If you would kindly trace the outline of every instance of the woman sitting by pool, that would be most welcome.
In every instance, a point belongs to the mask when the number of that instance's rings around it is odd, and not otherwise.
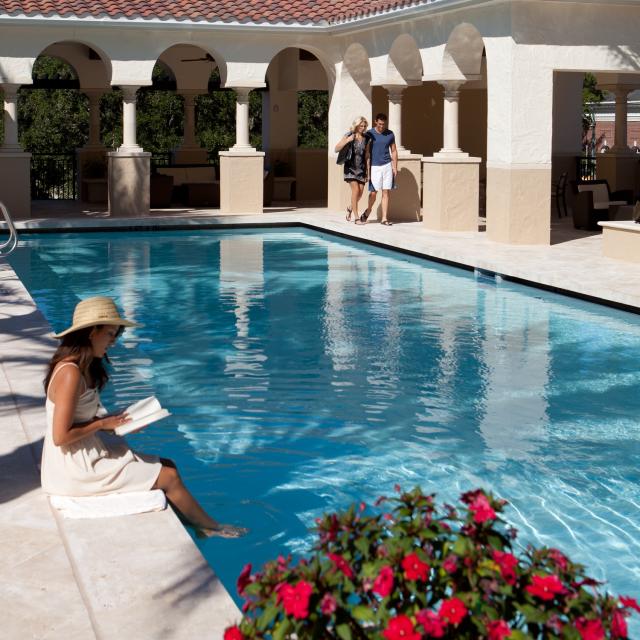
[[[41,480],[43,489],[49,494],[78,497],[161,489],[178,512],[204,536],[238,537],[246,533],[246,529],[218,523],[207,514],[185,487],[172,460],[133,452],[123,440],[115,445],[104,441],[100,436],[99,431],[112,431],[129,420],[125,413],[97,416],[100,405],[99,391],[104,387],[108,379],[104,361],[108,362],[107,351],[126,327],[137,326],[132,322],[121,318],[113,300],[106,297],[93,297],[81,301],[75,308],[72,325],[54,337],[62,340],[51,360],[45,380],[47,428],[42,455]]]

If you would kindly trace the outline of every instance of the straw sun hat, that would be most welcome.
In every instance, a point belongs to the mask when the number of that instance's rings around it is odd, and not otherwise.
[[[137,327],[141,325],[127,320],[121,317],[113,299],[107,297],[99,296],[85,299],[79,302],[76,306],[74,311],[72,325],[63,331],[53,335],[57,338],[61,338],[70,333],[81,329],[98,325],[114,325],[126,327]]]

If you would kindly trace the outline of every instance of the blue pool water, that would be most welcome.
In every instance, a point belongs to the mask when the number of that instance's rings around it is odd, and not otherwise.
[[[510,501],[509,519],[520,530],[521,540],[560,547],[588,566],[593,576],[608,580],[612,591],[637,596],[640,588],[640,317],[513,284],[474,279],[474,274],[304,231],[256,231],[164,232],[26,236],[10,261],[55,330],[64,328],[78,298],[99,294],[115,296],[127,315],[145,326],[126,333],[111,355],[115,368],[105,403],[121,406],[154,392],[174,415],[129,439],[135,447],[175,459],[188,485],[215,518],[251,527],[251,535],[240,541],[207,540],[198,544],[231,593],[243,563],[259,564],[284,552],[305,553],[311,540],[307,530],[319,514],[391,492],[395,482],[407,487],[416,484],[450,502],[469,487],[484,486]]]

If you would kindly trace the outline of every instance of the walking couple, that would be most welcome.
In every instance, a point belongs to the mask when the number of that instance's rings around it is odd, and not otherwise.
[[[368,123],[365,117],[359,117],[354,120],[350,129],[336,145],[335,151],[339,153],[339,161],[344,158],[344,179],[351,187],[351,201],[347,209],[346,221],[353,221],[357,224],[366,224],[376,200],[377,192],[382,190],[382,199],[381,203],[382,215],[381,224],[388,226],[393,225],[388,219],[389,195],[391,189],[395,188],[398,157],[394,133],[387,128],[387,115],[380,113],[376,115],[373,128],[367,130]],[[367,182],[369,186],[368,204],[366,209],[359,217],[358,212],[358,204],[362,196]],[[350,150],[346,145],[351,145]]]

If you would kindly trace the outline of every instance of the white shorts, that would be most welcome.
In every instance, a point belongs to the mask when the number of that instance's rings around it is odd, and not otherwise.
[[[374,191],[385,190],[391,190],[393,186],[393,178],[392,163],[388,163],[380,166],[371,165],[370,186],[370,191],[372,186]]]

